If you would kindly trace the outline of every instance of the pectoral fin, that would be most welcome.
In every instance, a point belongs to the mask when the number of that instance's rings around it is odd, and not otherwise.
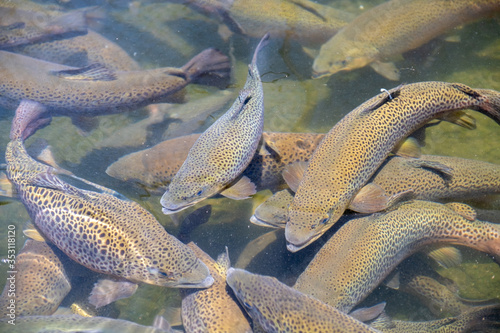
[[[374,183],[369,183],[362,188],[356,195],[349,205],[349,209],[357,212],[364,213],[372,213],[384,210],[388,207],[388,198],[385,191],[378,185]]]
[[[408,137],[407,139],[402,141],[393,149],[393,153],[399,156],[408,157],[419,158],[421,155],[421,148],[419,143],[417,139],[413,137]]]
[[[287,184],[293,192],[296,192],[303,177],[303,175],[308,166],[308,162],[300,161],[302,162],[297,162],[290,164],[283,169],[282,175]]]
[[[461,110],[457,111],[446,113],[438,118],[440,119],[471,130],[476,128],[476,121],[474,117],[469,115],[465,111]]]
[[[377,73],[390,80],[394,81],[398,81],[400,78],[400,74],[394,63],[390,62],[385,62],[375,61],[370,64],[370,65]]]
[[[386,304],[386,302],[382,302],[380,303],[370,307],[360,308],[353,311],[349,313],[350,316],[362,322],[364,322],[372,320],[376,318],[382,313],[385,308]]]
[[[425,252],[427,256],[434,260],[441,266],[445,268],[450,268],[461,264],[462,260],[462,256],[460,250],[453,246],[439,244],[437,245],[430,245],[422,252]]]
[[[450,167],[439,162],[432,161],[428,161],[423,159],[413,159],[408,161],[408,165],[415,168],[420,168],[429,169],[429,171],[434,172],[440,173],[448,177],[451,177],[453,172],[453,168]]]
[[[137,289],[138,285],[134,283],[127,281],[118,281],[107,279],[101,279],[95,284],[91,294],[88,299],[90,304],[94,305],[97,308],[99,308],[120,299],[127,298],[133,295]]]
[[[249,177],[243,176],[235,183],[220,193],[222,195],[228,198],[236,200],[240,200],[249,198],[252,195],[256,193],[256,187],[254,183],[250,181]]]
[[[31,222],[26,223],[23,229],[23,234],[27,237],[32,239],[36,241],[42,242],[46,242],[46,240],[40,233],[36,228],[32,222],[30,221]]]

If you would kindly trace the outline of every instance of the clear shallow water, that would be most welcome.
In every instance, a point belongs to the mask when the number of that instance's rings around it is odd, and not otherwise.
[[[368,67],[351,72],[341,72],[329,78],[314,80],[310,79],[311,60],[296,43],[285,43],[281,40],[272,40],[259,56],[259,67],[264,83],[266,116],[265,131],[326,132],[349,111],[384,88],[388,89],[400,84],[431,80],[458,82],[474,87],[500,90],[500,27],[497,19],[486,19],[455,29],[450,34],[460,36],[460,42],[452,43],[439,39],[424,47],[406,54],[404,60],[398,60],[397,65],[401,70],[401,82],[388,81]],[[180,67],[194,55],[207,47],[216,47],[235,59],[233,84],[228,88],[236,94],[244,84],[247,66],[258,40],[235,35],[227,41],[217,34],[218,26],[216,22],[177,4],[131,3],[124,1],[110,1],[104,8],[107,14],[98,31],[121,46],[145,69],[163,66]],[[126,183],[122,183],[108,176],[104,172],[108,165],[124,154],[149,147],[160,140],[162,132],[169,130],[168,122],[144,143],[139,141],[134,147],[101,147],[103,140],[111,138],[118,130],[147,117],[147,112],[139,110],[130,113],[100,117],[100,126],[87,136],[82,136],[67,117],[54,118],[51,125],[39,131],[27,141],[27,146],[38,138],[44,138],[51,146],[57,162],[77,175],[116,190],[142,205],[151,212],[170,233],[176,234],[178,229],[170,217],[162,214],[158,196],[151,196]],[[228,246],[231,260],[235,263],[248,243],[269,230],[252,224],[248,221],[259,199],[236,201],[224,199],[209,199],[198,206],[211,203],[213,211],[209,221],[195,230],[190,237],[204,250],[214,258]],[[428,129],[423,153],[455,156],[500,163],[500,130],[492,120],[479,114],[471,112],[477,121],[477,129],[471,131],[446,123]],[[465,263],[454,269],[438,269],[439,273],[457,282],[460,296],[472,298],[500,298],[500,270],[491,258],[483,254],[463,248]],[[275,276],[290,285],[319,248],[319,243],[295,254],[289,253],[285,247],[284,237],[281,233],[277,240],[251,261],[248,270],[257,273]],[[176,290],[143,285],[132,298],[116,302],[115,307],[120,311],[119,317],[149,324],[157,313],[168,306],[179,306],[180,299]],[[416,319],[431,319],[430,315],[416,299],[381,286],[363,302],[368,305],[387,300],[389,314],[395,317]],[[23,225],[29,218],[22,203],[15,202],[0,206],[0,256],[5,256],[7,242],[6,225],[15,224],[18,232],[17,245],[19,251],[25,241],[21,233]],[[0,155],[2,163],[14,110],[0,110]],[[321,1],[357,14],[377,4],[382,1]],[[217,92],[214,88],[192,85],[187,87],[189,100],[195,100]],[[477,207],[500,210],[500,198],[473,201]],[[79,7],[94,4],[86,1],[69,1],[67,8]],[[5,280],[6,264],[0,264],[0,287]],[[206,120],[195,132],[202,132],[215,117]],[[85,297],[86,289],[72,295],[75,299]],[[412,258],[415,265],[429,265]]]

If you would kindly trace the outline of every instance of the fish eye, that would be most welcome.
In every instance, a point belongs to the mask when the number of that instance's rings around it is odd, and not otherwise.
[[[328,216],[326,217],[325,218],[321,220],[320,224],[324,225],[325,224],[328,222],[329,218]]]
[[[197,192],[197,196],[202,196],[200,195],[204,192],[201,190]]]
[[[243,305],[247,308],[252,308],[252,305],[251,304],[247,302],[243,302]]]

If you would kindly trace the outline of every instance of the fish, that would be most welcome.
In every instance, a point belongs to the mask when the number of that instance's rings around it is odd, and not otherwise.
[[[120,319],[115,319],[104,317],[85,317],[78,315],[54,315],[50,316],[28,316],[16,318],[12,323],[5,319],[0,320],[0,330],[5,332],[18,333],[68,332],[95,332],[118,333],[171,333],[178,332],[169,327],[160,328],[149,326],[140,325],[131,321]]]
[[[125,155],[106,168],[106,172],[109,176],[146,188],[150,193],[162,194],[186,158],[195,141],[199,138],[200,134],[191,134],[163,141],[150,148]],[[260,145],[247,168],[243,171],[242,175],[248,177],[256,186],[257,191],[269,188],[272,192],[287,186],[281,175],[284,168],[288,165],[295,162],[307,162],[314,151],[325,135],[318,133],[293,133],[263,132]]]
[[[453,1],[441,0],[437,1],[419,0],[392,0],[383,3],[365,12],[357,17],[321,46],[319,54],[315,59],[312,68],[314,79],[329,76],[341,71],[348,71],[370,65],[380,74],[391,80],[399,80],[399,72],[393,63],[384,62],[407,51],[414,49],[422,45],[457,26],[465,24],[483,17],[490,16],[500,9],[500,3],[495,0],[481,0],[477,1],[465,0]]]
[[[161,199],[162,210],[163,214],[174,214],[218,193],[234,199],[244,199],[255,193],[255,186],[246,177],[237,179],[249,164],[256,150],[263,132],[264,118],[263,88],[257,65],[257,55],[270,36],[266,34],[259,43],[254,53],[248,72],[247,81],[230,109],[208,128],[196,141],[190,150],[186,159],[171,181]]]
[[[471,207],[460,203],[441,204],[428,201],[413,200],[402,203],[383,213],[376,213],[365,217],[347,216],[343,217],[344,223],[323,246],[296,281],[294,288],[347,313],[360,302],[385,279],[402,260],[430,244],[443,243],[466,246],[496,256],[500,255],[500,225],[476,220]]]
[[[492,305],[483,307],[473,308],[457,316],[436,320],[417,322],[393,320],[386,315],[382,315],[369,325],[386,333],[404,333],[408,332],[423,333],[434,332],[438,333],[455,332],[489,332],[497,331],[500,326],[500,305]]]
[[[51,63],[22,55],[0,50],[0,71],[1,75],[0,96],[0,105],[9,109],[16,109],[22,100],[37,102],[40,106],[32,111],[31,120],[48,119],[54,115],[66,115],[74,118],[116,113],[136,109],[154,103],[182,101],[183,88],[190,83],[205,83],[225,85],[229,77],[230,63],[227,57],[215,49],[206,49],[192,59],[180,69],[167,67],[148,70],[128,71],[113,71],[100,64],[93,64],[82,68],[78,68]],[[32,134],[26,133],[25,138]]]
[[[69,260],[59,249],[44,242],[28,239],[21,250],[14,259],[9,259],[8,264],[13,266],[8,270],[16,272],[7,274],[7,282],[0,297],[0,318],[13,318],[21,316],[42,315],[50,315],[55,312],[62,301],[71,290],[71,286],[70,277],[67,272],[65,266]]]
[[[60,179],[55,168],[36,161],[27,154],[21,136],[14,135],[6,148],[7,176],[14,185],[22,203],[26,208],[33,222],[45,238],[76,262],[96,272],[122,278],[135,283],[139,282],[168,287],[201,288],[210,286],[213,282],[208,269],[195,255],[192,250],[171,235],[167,233],[154,216],[138,204],[107,188],[93,184],[99,192],[80,189]],[[80,179],[88,185],[93,183]]]
[[[401,290],[417,297],[436,317],[440,318],[456,316],[468,311],[474,307],[497,303],[499,301],[495,299],[485,300],[467,300],[460,297],[449,289],[449,288],[429,276],[421,275],[413,275],[401,285],[399,290]]]
[[[254,274],[241,269],[229,268],[227,275],[227,283],[250,316],[266,332],[380,332],[346,314],[313,298],[285,285],[273,277]]]
[[[477,198],[481,196],[500,193],[500,165],[486,162],[455,157],[427,155],[423,155],[419,158],[408,158],[394,155],[387,158],[367,183],[378,185],[388,198],[397,197],[400,193],[404,193],[404,198],[433,201],[462,200]],[[269,227],[285,228],[288,215],[288,207],[293,200],[293,194],[289,188],[276,193],[259,206],[258,206],[250,220],[254,224]],[[365,199],[362,194],[356,196],[357,200]],[[350,205],[348,209],[354,209]]]
[[[339,219],[354,198],[400,141],[433,119],[443,116],[455,122],[468,121],[464,116],[450,117],[450,114],[464,115],[462,109],[468,108],[483,113],[500,124],[500,104],[498,104],[500,93],[496,91],[474,89],[462,84],[430,81],[397,86],[376,96],[363,103],[348,114],[329,131],[312,156],[288,210],[288,218],[285,230],[288,251],[295,252],[307,246],[317,239]]]
[[[70,38],[45,41],[10,48],[9,51],[21,54],[53,63],[76,67],[85,67],[93,64],[98,63],[113,71],[135,71],[141,69],[138,63],[124,50],[117,44],[106,38],[97,32],[89,28],[85,35],[77,36]]]
[[[321,45],[354,18],[353,14],[324,5],[306,0],[200,0],[193,1],[177,0],[173,2],[181,2],[201,13],[218,20],[226,25],[232,32],[258,38],[266,33],[270,34],[272,38],[287,38],[295,40],[304,45],[313,46]]]
[[[22,45],[27,45],[52,39],[69,38],[87,33],[87,15],[89,11],[95,10],[96,7],[92,7],[73,10],[66,13],[52,10],[45,8],[35,8],[25,4],[2,1],[0,4],[0,49],[8,49]]]
[[[195,253],[209,268],[211,274],[214,279],[214,283],[210,288],[199,290],[192,289],[188,290],[181,290],[182,300],[182,308],[181,312],[183,326],[187,333],[196,332],[232,332],[251,333],[252,331],[250,324],[238,302],[227,289],[226,282],[226,275],[230,265],[229,257],[226,247],[226,252],[221,254],[215,261],[191,241],[188,245]]]

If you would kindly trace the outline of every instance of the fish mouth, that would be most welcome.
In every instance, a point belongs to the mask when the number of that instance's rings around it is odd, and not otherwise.
[[[333,74],[329,71],[327,71],[317,72],[313,70],[312,75],[312,77],[313,79],[317,79],[329,76]]]
[[[209,275],[202,281],[198,283],[181,283],[176,287],[185,288],[207,288],[211,286],[214,282],[215,281],[214,278],[210,275]]]
[[[168,208],[163,206],[162,209],[162,213],[166,215],[169,215],[177,213],[183,210],[188,208],[189,207],[194,206],[192,205],[185,205],[187,206],[183,206],[174,208]]]
[[[281,224],[273,224],[266,221],[258,218],[254,215],[252,215],[250,219],[250,222],[256,225],[265,227],[276,228],[283,228],[285,227],[285,223]]]
[[[312,243],[322,235],[321,233],[312,235],[312,236],[303,241],[299,241],[296,237],[290,236],[285,230],[285,236],[287,240],[287,249],[291,252],[293,253],[298,251],[306,247]]]

